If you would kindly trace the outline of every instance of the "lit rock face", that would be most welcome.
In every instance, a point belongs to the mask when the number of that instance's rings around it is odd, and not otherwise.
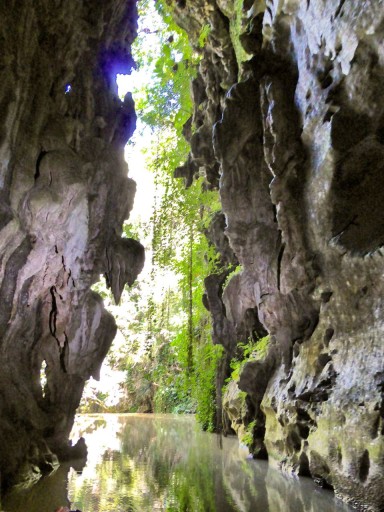
[[[126,282],[130,285],[142,268],[144,257],[143,248],[138,242],[121,238],[122,225],[132,207],[136,184],[127,177],[127,167],[123,157],[124,145],[133,132],[136,121],[132,99],[127,96],[123,103],[117,96],[115,77],[117,72],[128,73],[131,67],[130,45],[136,33],[136,9],[134,0],[117,0],[106,2],[24,0],[0,8],[2,49],[0,57],[0,107],[2,122],[0,130],[0,469],[3,485],[49,471],[57,459],[54,454],[66,457],[68,437],[85,382],[90,376],[97,378],[102,361],[110,346],[116,330],[114,319],[104,309],[101,298],[89,289],[101,273],[105,274],[117,301]],[[45,360],[47,384],[43,390],[40,381],[40,370]]]
[[[223,292],[213,279],[207,280],[207,295],[214,306],[214,340],[233,353],[247,323],[252,334],[260,324],[272,335],[267,356],[246,365],[239,379],[239,388],[246,391],[256,425],[256,444],[264,446],[270,461],[290,473],[309,474],[319,482],[334,487],[336,494],[360,509],[378,511],[384,506],[384,419],[383,268],[384,218],[382,210],[384,195],[384,102],[382,92],[384,84],[384,4],[380,1],[270,0],[266,2],[245,0],[242,13],[229,0],[176,1],[177,21],[195,38],[205,23],[211,26],[199,74],[193,86],[196,107],[193,120],[198,130],[191,137],[191,156],[186,166],[177,173],[190,181],[197,170],[205,169],[208,182],[219,186],[226,221],[225,234],[244,271],[233,278]],[[237,76],[241,53],[240,40],[249,57]]]

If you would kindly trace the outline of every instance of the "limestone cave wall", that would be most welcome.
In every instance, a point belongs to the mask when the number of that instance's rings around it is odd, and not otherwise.
[[[124,145],[133,132],[136,120],[132,98],[127,95],[123,102],[118,98],[115,77],[116,73],[128,73],[132,65],[130,46],[136,34],[137,13],[135,0],[115,0],[107,2],[28,0],[6,1],[0,3],[0,114],[0,460],[1,485],[32,478],[51,470],[58,458],[68,457],[67,441],[86,378],[98,376],[99,368],[116,332],[114,320],[104,309],[101,298],[89,289],[101,273],[105,275],[118,302],[125,283],[132,283],[144,264],[143,247],[135,240],[121,238],[122,225],[133,205],[135,183],[129,179],[123,153]],[[41,386],[41,371],[45,372],[46,384]]]
[[[204,172],[210,185],[219,187],[224,217],[216,218],[209,236],[232,265],[238,261],[243,269],[223,288],[225,274],[207,277],[205,303],[212,313],[214,342],[223,344],[230,358],[239,340],[267,332],[271,335],[267,354],[246,364],[236,386],[247,393],[247,409],[245,415],[238,407],[236,391],[232,389],[225,405],[237,425],[255,420],[253,452],[267,458],[286,472],[311,476],[322,485],[331,486],[338,496],[362,510],[384,511],[384,421],[383,266],[384,218],[382,210],[384,191],[384,95],[384,2],[376,0],[176,0],[172,1],[177,21],[196,43],[204,26],[210,25],[197,78],[192,85],[195,107],[192,124],[197,130],[190,136],[191,154],[185,166],[176,170],[189,184],[195,174]]]

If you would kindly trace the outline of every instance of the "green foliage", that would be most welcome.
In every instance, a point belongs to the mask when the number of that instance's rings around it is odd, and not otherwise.
[[[207,38],[210,33],[212,29],[210,25],[211,24],[204,24],[199,35],[198,42],[199,46],[202,48],[205,46]]]
[[[174,23],[170,7],[165,0],[141,0],[138,5],[141,16],[139,35],[134,47],[139,68],[146,71],[148,78],[144,86],[132,91],[138,116],[147,126],[150,136],[145,155],[147,168],[153,173],[156,190],[155,202],[149,226],[125,224],[123,237],[141,239],[147,234],[151,239],[150,253],[152,261],[151,274],[146,282],[130,291],[125,308],[130,311],[129,318],[117,318],[117,323],[126,340],[125,350],[113,350],[108,357],[110,365],[127,373],[124,388],[124,399],[120,403],[124,411],[140,410],[150,406],[155,412],[196,412],[197,418],[204,429],[213,431],[215,423],[215,370],[221,355],[221,347],[213,346],[210,333],[210,317],[203,305],[204,279],[208,274],[218,271],[220,258],[204,234],[214,214],[221,209],[218,190],[206,190],[203,178],[196,179],[187,189],[182,181],[174,178],[174,170],[186,161],[190,149],[182,134],[183,125],[192,116],[192,101],[190,95],[190,82],[195,76],[199,57],[190,45],[186,33]],[[204,46],[211,29],[207,24],[200,33],[200,44]],[[165,283],[165,276],[171,276],[171,289]],[[145,298],[141,296],[146,289],[151,290]],[[143,52],[149,45],[152,52]]]
[[[190,413],[194,412],[194,405],[191,399],[189,390],[185,388],[179,359],[177,356],[177,352],[170,343],[161,347],[156,358],[156,364],[152,376],[156,385],[156,389],[154,397],[154,412],[169,413]]]
[[[134,47],[137,62],[139,67],[144,67],[149,70],[151,76],[150,83],[136,93],[136,109],[140,118],[148,125],[154,129],[158,127],[168,127],[177,131],[180,137],[182,127],[192,113],[192,102],[190,94],[190,80],[195,77],[198,59],[189,43],[187,35],[173,20],[171,9],[164,0],[159,0],[154,4],[160,18],[152,15],[150,25],[155,23],[156,41],[156,47],[152,47],[150,52],[143,51],[147,46],[146,36],[149,30],[145,28],[138,34]],[[139,13],[144,20],[148,18],[148,9],[150,8],[148,0],[144,0],[139,3]]]
[[[225,289],[231,279],[236,275],[240,274],[243,269],[242,265],[238,265],[233,271],[228,274],[223,285],[223,289]]]
[[[258,356],[257,359],[261,359],[265,357],[267,353],[270,340],[270,336],[268,335],[264,337],[259,339],[256,343],[255,350]]]
[[[258,360],[264,358],[267,352],[270,338],[268,334],[267,336],[261,338],[255,342],[253,340],[249,340],[248,343],[239,343],[238,346],[242,352],[242,357],[238,358],[232,359],[231,364],[231,370],[232,368],[231,376],[227,381],[233,380],[237,382],[240,378],[241,372],[245,365],[249,362]]]
[[[131,223],[126,221],[123,226],[123,232],[122,237],[125,238],[130,238],[135,239],[137,240],[141,238],[143,234],[143,230],[145,227],[140,224],[135,224],[135,225]]]
[[[243,6],[244,0],[234,0],[234,11],[232,16],[230,20],[230,33],[231,39],[235,52],[237,61],[240,69],[241,63],[249,59],[250,55],[246,52],[242,45],[240,41],[240,36],[243,30]]]
[[[176,314],[181,321],[174,330],[169,331],[167,352],[160,359],[160,352],[156,356],[156,366],[153,373],[156,386],[154,401],[155,410],[165,412],[196,412],[198,419],[204,428],[212,430],[214,423],[214,376],[217,360],[217,349],[213,346],[210,338],[209,315],[202,304],[205,276],[217,269],[219,256],[203,234],[212,217],[220,208],[218,192],[205,190],[202,178],[195,180],[187,190],[183,182],[174,178],[174,170],[187,159],[189,147],[182,135],[182,127],[192,114],[192,103],[190,95],[190,82],[195,75],[199,56],[194,53],[186,35],[173,21],[170,9],[164,1],[158,1],[155,6],[162,17],[163,25],[157,28],[160,48],[159,54],[154,57],[142,57],[141,64],[152,68],[152,77],[149,86],[138,92],[136,103],[139,115],[152,129],[152,143],[147,152],[147,166],[154,174],[157,188],[156,201],[151,220],[152,227],[152,259],[153,267],[152,280],[157,281],[159,272],[171,272],[178,277],[179,310]],[[159,324],[158,313],[164,306],[158,302],[151,312],[153,323]],[[202,30],[201,43],[205,42],[210,30],[209,25]],[[154,351],[157,343],[155,334]]]
[[[220,345],[214,345],[207,343],[198,348],[195,360],[195,369],[193,391],[194,397],[197,404],[196,411],[196,416],[198,421],[204,430],[211,432],[215,431],[216,409],[216,404],[215,399],[216,395],[215,378],[217,366],[223,355],[224,348]]]
[[[221,455],[216,453],[209,439],[200,432],[195,432],[191,422],[187,421],[175,421],[169,422],[160,418],[129,418],[125,417],[104,426],[100,426],[93,436],[94,424],[90,423],[89,437],[93,437],[94,449],[92,460],[88,464],[88,471],[83,476],[71,471],[68,480],[68,488],[73,509],[78,508],[84,511],[123,512],[160,510],[170,512],[218,512],[215,489],[219,483],[215,479],[215,464]],[[101,439],[114,442],[97,442]],[[23,510],[23,502],[17,510]],[[220,488],[222,486],[220,473]]]
[[[250,449],[253,443],[254,429],[256,425],[256,420],[253,420],[253,421],[249,423],[247,427],[245,432],[241,438],[241,442],[247,446]]]
[[[105,301],[109,301],[110,302],[113,300],[111,291],[107,287],[105,279],[103,276],[100,276],[100,280],[91,287],[92,291],[94,291],[100,295]]]

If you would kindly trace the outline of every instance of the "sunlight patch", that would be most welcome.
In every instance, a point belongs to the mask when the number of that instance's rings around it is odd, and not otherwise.
[[[116,77],[116,82],[118,89],[118,95],[121,100],[123,100],[126,94],[134,89],[134,83],[135,79],[134,72],[130,75],[124,74],[117,74]]]
[[[43,398],[45,398],[46,393],[45,388],[46,390],[47,381],[47,377],[46,372],[47,364],[45,360],[43,360],[41,365],[40,372],[40,382],[42,394]]]

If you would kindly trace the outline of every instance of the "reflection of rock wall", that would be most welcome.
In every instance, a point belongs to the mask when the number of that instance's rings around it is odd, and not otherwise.
[[[135,1],[93,2],[74,1],[58,2],[24,0],[11,7],[0,7],[2,48],[0,59],[2,126],[0,130],[0,468],[3,486],[17,473],[19,479],[27,475],[31,465],[36,473],[49,468],[50,451],[63,451],[85,380],[92,376],[97,377],[101,363],[115,334],[115,321],[104,309],[101,298],[89,289],[101,273],[105,273],[117,300],[125,283],[132,283],[143,264],[143,249],[137,241],[120,239],[122,223],[132,207],[135,185],[127,176],[127,167],[123,158],[123,147],[135,128],[134,102],[128,96],[123,103],[118,99],[114,80],[116,72],[128,72],[131,65],[130,46],[136,31]],[[47,386],[41,390],[40,371],[43,360],[46,364]]]
[[[224,0],[199,0],[195,2],[175,1],[178,22],[196,39],[202,26],[209,22],[211,26],[198,76],[193,85],[196,131],[191,137],[191,156],[187,165],[177,171],[190,182],[194,173],[204,170],[211,185],[219,184],[226,224],[225,233],[244,271],[231,280],[224,293],[216,282],[208,290],[209,305],[214,304],[214,337],[233,353],[237,341],[263,327],[272,335],[267,357],[247,367],[238,384],[251,397],[261,436],[271,461],[291,472],[307,474],[335,488],[337,494],[359,506],[380,510],[384,501],[384,422],[383,313],[382,290],[384,226],[382,213],[383,179],[383,100],[384,56],[382,44],[384,21],[383,2],[307,0],[260,1],[244,0],[242,12],[238,3]],[[249,61],[239,67],[239,57],[245,48]]]
[[[347,508],[338,501],[330,491],[318,491],[311,479],[293,479],[268,465],[266,461],[255,461],[245,457],[234,438],[222,438],[197,430],[192,417],[153,415],[99,415],[77,418],[75,424],[76,435],[86,435],[91,455],[82,473],[73,470],[66,474],[70,468],[64,463],[58,470],[29,489],[16,488],[3,499],[3,508],[8,511],[17,512],[28,506],[28,512],[52,512],[59,505],[67,504],[71,509],[90,510],[86,507],[91,503],[94,510],[104,511],[131,510],[149,511],[169,509],[194,511],[237,512],[263,511],[312,512],[346,512]]]
[[[335,498],[332,492],[324,490],[318,492],[312,480],[308,479],[293,479],[272,467],[264,461],[254,461],[247,459],[241,459],[241,454],[238,447],[232,443],[232,439],[225,439],[223,446],[225,455],[222,467],[223,477],[226,493],[231,497],[231,501],[236,504],[236,510],[247,512],[251,510],[259,510],[297,512],[344,511],[351,510]]]

